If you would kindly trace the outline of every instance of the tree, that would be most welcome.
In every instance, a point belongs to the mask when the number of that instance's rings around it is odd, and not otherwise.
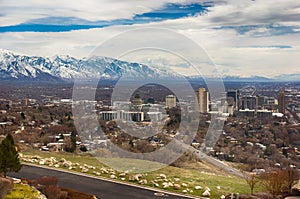
[[[253,195],[253,191],[257,183],[261,182],[260,181],[258,177],[258,174],[254,173],[250,173],[249,175],[245,173],[244,176],[245,179],[250,188],[251,194],[252,195]]]
[[[300,177],[298,170],[295,168],[291,167],[285,170],[285,177],[287,185],[287,190],[289,194],[292,192],[292,188],[298,181]]]
[[[286,185],[286,174],[284,170],[280,170],[279,169],[264,173],[262,177],[263,177],[263,181],[262,182],[265,189],[272,195],[274,199],[279,195],[283,193],[283,190]]]
[[[11,134],[8,134],[5,139],[1,142],[0,147],[0,172],[3,173],[3,176],[6,177],[7,172],[18,172],[21,168],[21,164],[19,158],[18,152],[14,143],[14,140]]]

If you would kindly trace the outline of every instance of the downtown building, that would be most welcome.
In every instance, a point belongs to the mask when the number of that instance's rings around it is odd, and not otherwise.
[[[209,102],[210,104],[209,97],[209,92],[204,88],[199,88],[198,93],[198,97],[199,109],[200,113],[208,113],[209,111]]]

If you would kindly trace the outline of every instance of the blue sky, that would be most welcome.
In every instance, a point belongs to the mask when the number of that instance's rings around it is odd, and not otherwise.
[[[267,76],[274,76],[280,74],[291,74],[300,73],[297,57],[300,57],[300,48],[299,44],[300,36],[300,2],[292,0],[265,0],[247,1],[229,0],[199,1],[187,0],[183,1],[177,0],[154,0],[148,1],[130,0],[66,0],[62,3],[58,0],[48,1],[26,0],[22,1],[12,0],[2,0],[0,7],[0,44],[2,48],[23,54],[46,56],[53,56],[57,54],[67,54],[78,58],[85,57],[98,45],[113,36],[132,29],[141,28],[166,28],[177,32],[189,38],[202,47],[217,66],[220,72],[225,75],[230,75],[234,74],[244,76],[258,75]],[[127,56],[128,61],[138,61],[146,63],[155,63],[163,60],[163,63],[169,63],[173,68],[184,65],[176,59],[161,55],[157,53],[151,60],[144,57]],[[188,72],[192,75],[195,71],[182,71]]]
[[[151,11],[139,14],[135,14],[132,18],[122,18],[110,20],[103,20],[91,21],[74,17],[61,17],[63,16],[58,17],[54,16],[34,19],[19,24],[7,26],[0,26],[0,32],[4,33],[5,32],[64,32],[68,31],[77,30],[99,28],[110,27],[108,26],[126,25],[143,24],[153,22],[158,22],[166,20],[173,20],[200,15],[208,11],[208,8],[211,7],[211,4],[205,3],[204,4],[192,3],[184,5],[177,3],[167,3],[160,8],[152,10]]]

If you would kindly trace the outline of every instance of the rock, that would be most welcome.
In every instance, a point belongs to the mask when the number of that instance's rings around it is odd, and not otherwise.
[[[146,179],[142,179],[144,180],[140,180],[139,183],[139,184],[144,185],[146,185],[148,183]]]
[[[86,173],[90,170],[88,169],[83,167],[81,171],[82,173]]]
[[[152,180],[152,183],[155,187],[159,187],[159,184],[153,181]]]
[[[62,166],[67,167],[71,167],[72,166],[72,162],[68,161],[66,161],[62,163]]]
[[[219,186],[215,187],[219,190],[222,188]]]
[[[22,180],[17,178],[13,178],[13,182],[16,184],[20,184],[22,181]]]
[[[45,161],[44,160],[40,160],[39,163],[40,165],[44,165],[45,163]]]
[[[133,176],[133,177],[135,181],[139,181],[141,177],[142,179],[143,175],[141,174],[137,174]]]
[[[108,174],[109,172],[107,169],[103,168],[102,168],[99,170],[103,173]]]
[[[205,191],[206,190],[210,192],[212,190],[208,187],[205,187]]]
[[[203,188],[200,186],[195,186],[195,190],[199,190]]]
[[[186,183],[182,183],[181,186],[183,187],[187,187],[187,184]]]
[[[121,178],[122,181],[125,181],[125,178]]]
[[[119,177],[125,177],[126,175],[126,173],[121,173],[120,172]]]
[[[116,176],[112,174],[113,175],[110,175],[111,180],[112,179],[116,179]]]
[[[169,188],[169,183],[165,182],[163,183],[162,184],[163,188]]]
[[[202,194],[202,196],[207,197],[208,197],[212,194],[209,193],[211,192],[206,189]]]
[[[174,188],[178,190],[179,189],[181,188],[181,185],[179,184],[174,184]]]
[[[225,199],[226,197],[227,196],[223,195],[219,198],[221,199]]]
[[[165,179],[168,177],[164,174],[160,174],[159,177]]]
[[[173,187],[174,186],[173,182],[168,182],[169,187]]]
[[[187,190],[183,190],[182,193],[187,193]]]

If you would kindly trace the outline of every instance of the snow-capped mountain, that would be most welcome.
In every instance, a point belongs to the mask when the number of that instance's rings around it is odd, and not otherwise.
[[[68,56],[57,56],[53,58],[47,58],[36,56],[31,56],[19,55],[9,51],[4,50],[0,50],[0,79],[40,79],[46,81],[50,78],[51,80],[56,78],[59,79],[97,79],[101,78],[108,79],[117,79],[123,77],[135,79],[138,78],[153,78],[172,77],[176,77],[176,74],[165,69],[152,67],[137,63],[131,63],[111,58],[95,56],[88,59],[78,59]]]

